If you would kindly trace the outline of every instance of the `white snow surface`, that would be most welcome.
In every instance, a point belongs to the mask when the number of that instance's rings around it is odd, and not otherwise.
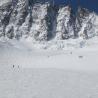
[[[0,98],[98,98],[98,38],[92,38],[85,43],[85,47],[77,47],[75,46],[73,41],[67,41],[71,43],[70,44],[67,49],[60,48],[56,48],[55,50],[47,48],[39,48],[36,43],[36,47],[29,41],[25,41],[21,40],[22,41],[10,40],[1,40],[0,43]],[[66,44],[63,41],[62,44]],[[61,42],[57,45],[59,46]],[[74,45],[75,47],[72,46]]]
[[[56,34],[55,38],[50,41],[47,41],[47,28],[45,17],[47,14],[47,7],[50,5],[44,4],[42,5],[38,4],[33,7],[32,11],[33,15],[32,15],[34,19],[33,20],[35,23],[31,25],[31,30],[29,27],[30,23],[29,22],[30,16],[30,12],[25,19],[21,16],[24,15],[25,9],[27,5],[25,5],[27,0],[19,0],[18,4],[15,7],[12,14],[11,13],[11,18],[7,27],[5,31],[14,30],[15,31],[10,34],[12,35],[1,36],[0,39],[0,98],[98,98],[98,20],[98,16],[93,13],[86,17],[87,21],[83,20],[82,27],[79,33],[79,38],[75,39],[72,39],[62,40],[62,37],[72,36],[74,32],[72,32],[73,30],[71,26],[67,25],[70,18],[70,11],[69,7],[64,7],[60,9],[59,10],[57,17],[57,21]],[[11,41],[7,36],[12,37],[13,33],[17,34],[21,38],[17,40],[14,37]],[[0,6],[5,5],[6,7],[6,4],[11,0],[4,0],[2,1],[0,0]],[[7,13],[6,9],[3,13],[1,10],[1,16],[0,20],[2,20]],[[1,24],[0,30],[0,34],[1,34],[5,32],[1,32],[3,28]],[[84,35],[89,36],[87,37],[91,39],[83,39]],[[40,39],[38,41],[34,41],[34,36],[38,39]],[[22,23],[22,25],[20,26],[15,24]],[[13,12],[18,11],[17,15]],[[93,23],[92,28],[91,27],[91,23],[92,25]],[[41,42],[39,41],[42,40]]]
[[[1,53],[0,59],[0,63],[4,65],[12,65],[14,64],[20,66],[24,68],[58,68],[76,70],[98,70],[98,59],[97,61],[98,53],[98,37],[94,37],[94,38],[87,40],[85,40],[85,41],[81,39],[64,41],[51,41],[47,43],[43,42],[42,43],[38,42],[36,43],[28,41],[23,40],[23,39],[19,41],[15,40],[4,40],[0,41],[0,55]]]

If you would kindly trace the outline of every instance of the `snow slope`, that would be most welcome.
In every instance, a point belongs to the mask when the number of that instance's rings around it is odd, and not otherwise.
[[[61,47],[60,49],[59,45],[60,46],[58,43],[59,50],[58,48],[55,48],[55,50],[51,50],[53,49],[46,46],[45,45],[46,49],[42,48],[39,49],[39,47],[37,44],[34,44],[38,46],[38,47],[36,47],[32,44],[29,42],[13,40],[5,41],[1,41],[0,44],[0,52],[1,56],[0,57],[0,61],[1,65],[14,65],[19,66],[25,68],[59,68],[64,69],[81,70],[98,70],[98,59],[97,61],[98,53],[98,45],[97,47],[98,41],[97,43],[98,38],[93,38],[95,39],[89,40],[84,44],[86,46],[80,47],[74,46],[74,42],[70,42],[69,40],[68,44],[66,41],[66,49]],[[56,46],[51,46],[54,47]],[[65,44],[64,42],[63,44]]]
[[[98,59],[97,61],[98,55],[98,17],[95,13],[91,13],[85,9],[79,9],[78,16],[75,20],[71,12],[71,8],[68,6],[63,6],[59,8],[54,8],[51,4],[47,3],[28,5],[27,0],[20,0],[13,5],[12,3],[6,5],[7,1],[3,0],[5,1],[0,2],[0,8],[1,6],[0,13],[0,98],[98,98]]]
[[[98,98],[98,59],[97,61],[98,55],[98,47],[97,43],[98,43],[97,39],[93,38],[95,39],[90,39],[85,47],[72,48],[70,48],[74,46],[69,47],[68,50],[61,50],[62,48],[60,50],[44,49],[40,49],[34,48],[32,44],[29,42],[13,40],[5,41],[0,41],[0,97],[3,98]],[[72,44],[71,41],[70,44]]]
[[[0,92],[0,97],[3,98],[66,98],[98,98],[98,69],[97,64],[98,66],[98,59],[97,61],[98,55],[98,51],[79,51],[78,49],[78,52],[74,51],[62,51],[48,52],[38,51],[32,50],[34,51],[26,50],[21,50],[14,48],[13,49],[11,45],[8,46],[3,44],[3,48],[1,48],[2,45],[0,44]],[[79,56],[83,56],[83,58],[79,58]]]
[[[1,66],[0,69],[0,97],[3,98],[98,98],[98,73],[87,73],[83,72],[69,71],[58,69],[28,69],[16,68],[18,67],[13,68],[10,66],[5,66],[7,67]]]
[[[12,1],[13,0],[0,0],[0,6],[4,5]]]

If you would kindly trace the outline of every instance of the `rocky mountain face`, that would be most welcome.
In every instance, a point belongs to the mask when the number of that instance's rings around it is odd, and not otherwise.
[[[80,37],[86,39],[91,38],[97,35],[98,35],[98,15],[93,12],[91,12],[84,8],[79,8],[77,14],[78,15],[74,15],[72,10],[70,6],[54,6],[52,3],[48,2],[43,2],[39,0],[11,0],[6,0],[8,1],[3,4],[0,4],[0,37],[3,37],[11,39],[16,39],[27,38],[29,37],[36,41],[47,41],[52,39],[61,40],[65,40],[71,38],[78,38]],[[0,2],[2,2],[1,0]]]

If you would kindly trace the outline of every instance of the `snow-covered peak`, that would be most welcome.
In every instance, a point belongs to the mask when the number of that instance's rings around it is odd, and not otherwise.
[[[70,33],[72,33],[73,33],[72,28],[70,24],[70,22],[71,16],[70,18],[71,14],[71,7],[69,6],[63,6],[65,7],[61,7],[58,12],[57,21],[56,35],[56,38],[59,39],[68,39],[70,37]],[[70,31],[71,31],[72,32],[70,32]]]
[[[49,39],[50,41],[53,39],[57,41],[60,40],[65,40],[69,39],[78,38],[86,39],[91,38],[97,35],[98,35],[98,15],[93,12],[91,12],[88,10],[84,8],[79,8],[79,9],[76,16],[74,16],[74,14],[72,12],[71,6],[55,6],[49,2],[43,2],[43,4],[41,0],[34,1],[34,0],[31,3],[31,0],[17,0],[13,1],[7,0],[6,3],[2,3],[2,6],[0,6],[0,37],[2,37],[10,39],[18,39],[25,38],[23,39],[29,38],[33,40],[31,41],[42,41],[47,42]],[[7,3],[8,2],[10,3]]]
[[[96,35],[98,31],[98,27],[96,26],[98,26],[98,22],[97,21],[98,15],[93,12],[88,11],[87,9],[81,8],[80,8],[78,12],[78,20],[81,28],[80,29],[79,33],[79,37],[81,37],[86,39],[91,38],[95,36],[96,36]]]
[[[0,6],[3,6],[11,2],[13,0],[0,0]]]

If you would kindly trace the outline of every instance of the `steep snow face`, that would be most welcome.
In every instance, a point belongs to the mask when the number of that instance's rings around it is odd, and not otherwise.
[[[1,34],[2,32],[1,36],[4,35],[4,37],[7,37],[11,39],[14,37],[18,36],[20,33],[19,31],[18,33],[19,29],[19,28],[25,20],[25,16],[27,9],[26,10],[26,5],[24,4],[27,4],[25,0],[18,0],[20,1],[17,0],[15,1],[10,2],[10,4],[4,5],[5,7],[4,9],[1,5],[1,9],[0,12],[2,12],[2,16],[1,14],[2,18],[0,19],[1,21],[1,26],[0,26],[2,31]]]
[[[5,9],[4,7],[5,14],[2,10],[0,10],[1,14],[2,17],[5,17],[5,19],[0,18],[2,19],[0,19],[1,20],[0,31],[0,35],[11,39],[13,38],[20,39],[22,37],[26,37],[24,38],[31,37],[32,39],[33,40],[38,40],[40,41],[47,40],[51,37],[52,33],[53,26],[54,22],[52,21],[56,20],[54,18],[55,14],[54,14],[55,12],[51,5],[48,3],[34,3],[32,4],[27,1],[29,0],[20,0],[18,1],[16,0],[16,2],[11,2],[10,5],[9,9]],[[3,24],[2,20],[5,22]],[[6,8],[8,8],[7,6],[9,5],[7,5]],[[8,10],[10,11],[7,11]]]
[[[5,30],[6,36],[10,38],[10,37],[13,38],[13,37],[19,39],[21,36],[22,38],[22,33],[21,28],[23,24],[24,22],[25,24],[25,20],[28,14],[28,4],[27,0],[21,0],[17,1],[16,3],[13,3],[15,4],[11,6],[11,10],[12,10],[10,18],[9,23],[6,27],[6,32]]]
[[[30,32],[30,36],[31,36],[36,40],[47,40],[48,38],[47,39],[48,35],[48,29],[47,22],[46,18],[48,13],[47,12],[49,5],[47,4],[36,4],[33,6],[32,13],[32,19],[33,17],[32,26]]]
[[[56,37],[58,39],[68,39],[72,34],[73,36],[73,30],[71,25],[70,22],[71,16],[70,18],[71,14],[71,8],[68,6],[64,7],[61,7],[58,12],[57,21],[57,23],[56,34],[57,32]]]
[[[80,37],[81,37],[86,39],[91,38],[97,35],[98,31],[98,17],[95,13],[91,13],[86,9],[80,8],[78,14],[78,21],[80,24],[79,38]]]
[[[11,2],[13,0],[0,0],[0,6],[4,5]]]
[[[5,28],[9,23],[10,16],[10,12],[11,8],[10,10],[11,6],[11,2],[9,0],[7,1],[3,0],[6,2],[2,2],[2,5],[0,1],[0,37],[3,36],[5,36]]]
[[[54,38],[57,40],[63,40],[71,38],[76,38],[76,36],[80,38],[86,39],[91,38],[97,35],[98,35],[98,16],[94,13],[89,12],[87,9],[81,8],[78,10],[77,15],[75,18],[72,12],[72,10],[70,6],[62,6],[56,7],[51,4],[52,3],[46,2],[42,2],[39,0],[31,2],[30,0],[13,0],[11,1],[9,0],[7,1],[1,5],[0,6],[0,37],[2,37],[10,39],[14,39],[29,38],[33,40],[34,41],[47,41],[52,39],[50,38]]]

